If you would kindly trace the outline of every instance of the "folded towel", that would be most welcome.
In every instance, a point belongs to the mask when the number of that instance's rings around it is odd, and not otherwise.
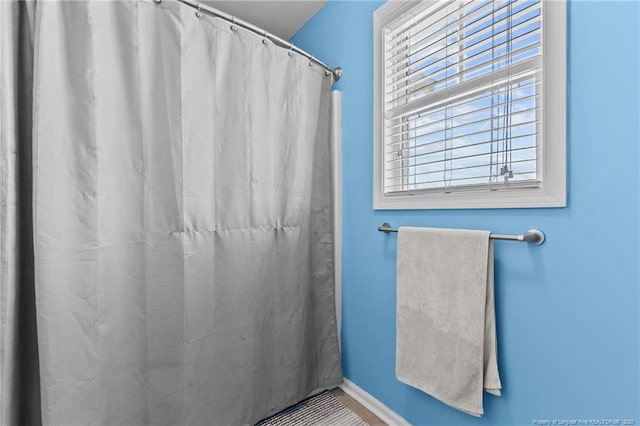
[[[396,375],[399,380],[423,391],[443,402],[468,414],[479,416],[483,414],[482,390],[499,396],[501,387],[497,365],[497,359],[493,286],[493,253],[489,232],[481,231],[400,227],[398,237],[397,270],[397,326]]]

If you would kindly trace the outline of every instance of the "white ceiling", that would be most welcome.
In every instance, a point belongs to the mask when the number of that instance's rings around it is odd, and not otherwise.
[[[210,6],[237,17],[261,28],[285,40],[287,40],[297,32],[327,1],[315,0],[237,0],[233,1],[209,0],[202,1]]]

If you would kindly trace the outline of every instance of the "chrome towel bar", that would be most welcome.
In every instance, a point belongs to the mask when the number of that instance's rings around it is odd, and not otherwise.
[[[497,234],[491,233],[489,236],[490,239],[497,240],[505,240],[512,241],[527,242],[534,245],[539,245],[543,243],[545,239],[545,236],[543,232],[537,229],[530,229],[524,234],[515,235],[501,234]],[[387,233],[394,232],[398,232],[398,228],[392,228],[389,223],[383,223],[379,228],[378,226],[378,231]]]

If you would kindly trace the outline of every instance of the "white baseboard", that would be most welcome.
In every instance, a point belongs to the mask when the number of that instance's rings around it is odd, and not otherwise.
[[[364,390],[348,379],[344,379],[343,383],[339,387],[346,393],[390,426],[410,426],[409,422]]]

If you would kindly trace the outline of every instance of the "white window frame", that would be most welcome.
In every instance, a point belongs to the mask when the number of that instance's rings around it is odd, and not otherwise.
[[[566,207],[566,0],[544,0],[543,51],[543,103],[542,148],[539,156],[541,161],[539,170],[542,184],[538,187],[522,188],[499,188],[488,191],[421,192],[384,195],[384,137],[383,95],[384,91],[382,29],[421,2],[413,0],[390,0],[374,12],[373,27],[374,55],[374,116],[373,120],[374,128],[373,166],[374,182],[373,204],[375,210],[406,209],[454,209]]]

